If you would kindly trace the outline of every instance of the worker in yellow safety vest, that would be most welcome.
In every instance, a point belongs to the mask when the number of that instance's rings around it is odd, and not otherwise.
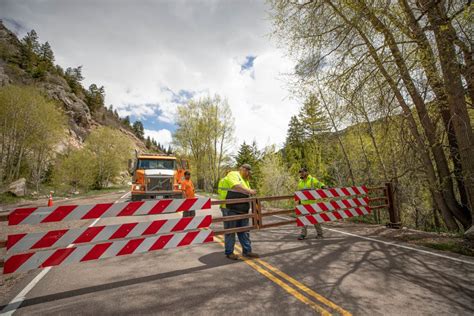
[[[313,177],[309,174],[307,168],[300,168],[299,173],[300,179],[298,183],[298,191],[305,190],[320,189],[324,187],[324,183]],[[316,230],[317,234],[316,238],[323,238],[323,232],[321,224],[315,224],[314,226]],[[307,226],[303,226],[298,240],[304,240],[307,236]],[[302,204],[313,204],[315,200],[304,200],[299,202]]]
[[[239,169],[239,171],[232,171],[219,181],[218,190],[220,200],[225,200],[243,198],[247,198],[252,195],[256,195],[256,190],[250,188],[249,179],[251,172],[251,166],[248,164],[243,164]],[[244,203],[220,205],[223,216],[230,216],[246,214],[250,211],[250,205],[249,201]],[[249,231],[244,232],[238,232],[237,234],[239,241],[242,246],[242,256],[256,258],[260,256],[252,251]],[[235,238],[235,233],[225,234],[225,254],[227,258],[234,260],[239,260],[238,256],[234,254]],[[228,221],[224,222],[224,228],[227,229],[249,226],[249,218],[232,221]]]

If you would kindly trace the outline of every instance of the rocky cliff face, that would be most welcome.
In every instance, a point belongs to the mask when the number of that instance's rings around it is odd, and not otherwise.
[[[42,90],[50,99],[55,100],[62,106],[69,119],[68,121],[69,137],[57,146],[59,152],[68,146],[81,147],[85,138],[93,128],[100,126],[102,125],[93,119],[89,108],[85,101],[85,96],[74,93],[64,78],[55,74],[48,73],[40,79],[36,79],[17,65],[21,52],[21,44],[16,35],[6,28],[0,20],[0,87],[8,84],[33,85]],[[126,138],[131,139],[137,149],[142,150],[146,150],[145,144],[131,132],[123,128],[119,128]]]

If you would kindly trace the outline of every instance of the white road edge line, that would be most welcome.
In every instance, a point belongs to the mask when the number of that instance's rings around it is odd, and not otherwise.
[[[357,237],[363,239],[377,242],[392,246],[415,251],[447,259],[471,265],[474,265],[474,262],[469,261],[456,258],[441,254],[436,253],[429,251],[408,246],[402,245],[395,242],[388,242],[369,237],[362,236],[351,233],[341,231],[333,229],[323,227],[323,229],[331,231],[350,236]],[[279,217],[277,218],[288,220],[289,218],[276,215],[272,215],[275,217]]]
[[[21,305],[26,298],[26,295],[34,288],[36,284],[40,282],[44,277],[51,269],[51,267],[48,267],[43,270],[18,294],[8,303],[0,313],[0,316],[8,316],[13,315],[16,311]],[[131,193],[128,192],[122,196],[117,200],[113,203],[117,203]],[[101,218],[97,218],[87,227],[93,227]],[[69,248],[73,246],[73,244],[71,244],[66,247]]]

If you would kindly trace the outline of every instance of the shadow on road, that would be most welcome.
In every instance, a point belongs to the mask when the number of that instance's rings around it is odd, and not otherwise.
[[[60,300],[97,292],[115,289],[119,288],[143,283],[150,282],[172,277],[189,274],[231,264],[237,263],[237,261],[231,261],[223,256],[222,252],[213,252],[199,258],[199,262],[203,262],[204,266],[195,267],[187,269],[177,270],[167,272],[153,275],[149,275],[142,277],[103,284],[64,292],[27,299],[23,303],[21,307],[33,306],[38,304]],[[9,311],[3,309],[8,305],[0,306],[0,308],[4,313]]]
[[[376,314],[381,310],[391,310],[392,306],[400,306],[400,301],[408,298],[412,302],[428,301],[432,304],[451,308],[454,313],[463,313],[474,310],[472,303],[474,290],[469,280],[470,275],[474,272],[471,267],[427,256],[417,252],[388,246],[354,237],[342,237],[336,234],[330,234],[322,240],[310,238],[303,241],[295,241],[296,237],[294,229],[268,230],[253,234],[254,244],[261,253],[261,257],[296,279],[302,282],[324,296],[340,304],[355,314],[363,314],[369,311]],[[20,307],[26,307],[108,290],[114,290],[125,287],[199,272],[238,263],[225,258],[223,251],[216,251],[199,257],[202,266],[172,271],[72,290],[64,292],[26,299]],[[382,301],[373,302],[373,296],[387,298]],[[1,310],[6,306],[0,306]]]

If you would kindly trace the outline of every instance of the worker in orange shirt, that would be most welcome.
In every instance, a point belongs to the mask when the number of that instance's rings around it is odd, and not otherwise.
[[[195,192],[193,183],[191,179],[191,174],[189,171],[185,171],[184,175],[185,177],[181,184],[181,189],[183,192],[184,198],[195,198]],[[196,211],[193,210],[189,211],[183,211],[183,217],[193,217],[195,216],[195,212]]]

